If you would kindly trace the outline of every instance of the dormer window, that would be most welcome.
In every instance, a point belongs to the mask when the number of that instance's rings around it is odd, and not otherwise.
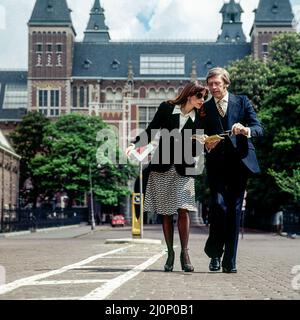
[[[227,34],[225,37],[225,41],[229,41],[229,36]]]
[[[236,37],[236,41],[240,41],[240,36],[238,34]]]
[[[206,63],[205,65],[207,69],[211,69],[212,67],[212,61],[209,59]]]
[[[94,26],[94,30],[99,30],[99,27],[96,23]]]
[[[48,12],[52,12],[53,10],[53,5],[52,0],[48,0],[47,11]]]
[[[276,2],[275,2],[272,8],[272,12],[275,14],[278,13],[278,6]]]
[[[114,59],[111,64],[112,69],[118,69],[120,65],[120,62],[116,59]]]
[[[89,66],[93,63],[88,59],[86,59],[83,64],[83,68],[87,69],[91,67]]]

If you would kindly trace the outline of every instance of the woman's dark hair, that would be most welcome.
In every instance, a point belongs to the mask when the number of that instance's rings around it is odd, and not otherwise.
[[[197,81],[193,82],[191,82],[186,85],[181,92],[175,99],[171,100],[170,100],[167,102],[173,105],[183,105],[187,103],[188,97],[193,96],[199,94],[204,97],[206,97],[208,94],[208,88],[204,86]]]

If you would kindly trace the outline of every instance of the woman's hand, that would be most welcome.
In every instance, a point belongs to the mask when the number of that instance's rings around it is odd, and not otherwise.
[[[126,148],[125,153],[127,157],[128,157],[133,150],[134,150],[135,146],[134,144],[131,144]]]
[[[209,152],[216,147],[221,140],[217,140],[219,141],[210,142],[206,142],[205,144],[205,147]]]

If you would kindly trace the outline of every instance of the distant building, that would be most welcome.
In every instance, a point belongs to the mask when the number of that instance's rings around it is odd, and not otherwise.
[[[19,168],[20,156],[17,155],[5,137],[0,129],[0,186],[1,184],[0,191],[0,217],[1,225],[8,217],[12,218],[16,217],[16,210],[18,207],[19,181]]]
[[[159,104],[163,100],[176,96],[187,82],[196,79],[204,80],[208,70],[215,66],[225,66],[231,62],[251,54],[258,59],[268,55],[268,44],[273,36],[281,32],[294,32],[292,7],[289,0],[260,0],[258,7],[255,11],[255,18],[251,33],[251,42],[247,42],[242,26],[242,7],[234,0],[224,3],[220,11],[223,19],[220,34],[216,40],[210,42],[198,41],[112,41],[109,30],[105,23],[105,14],[99,0],[95,0],[85,32],[83,41],[76,42],[76,34],[66,0],[37,0],[28,23],[29,37],[29,57],[28,72],[0,72],[0,127],[7,132],[12,129],[26,111],[37,111],[50,118],[55,118],[63,114],[74,112],[102,117],[105,121],[119,127],[123,138],[122,143],[124,147],[127,145],[132,129],[145,128],[152,118]]]

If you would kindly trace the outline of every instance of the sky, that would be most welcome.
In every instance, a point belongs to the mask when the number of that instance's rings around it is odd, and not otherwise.
[[[110,35],[112,40],[140,39],[153,39],[216,40],[221,28],[222,18],[219,12],[225,0],[108,0],[101,0],[100,3],[105,10],[106,24],[109,28]],[[0,0],[0,69],[27,69],[28,36],[27,23],[31,15],[36,0]],[[72,12],[72,20],[77,34],[76,41],[82,40],[84,31],[88,23],[90,10],[95,0],[68,0],[68,4]],[[257,7],[259,0],[239,0],[244,12],[242,16],[243,30],[249,41],[249,34],[254,18],[253,10]],[[290,0],[297,21],[300,21],[300,0]],[[297,27],[300,32],[300,22]]]

